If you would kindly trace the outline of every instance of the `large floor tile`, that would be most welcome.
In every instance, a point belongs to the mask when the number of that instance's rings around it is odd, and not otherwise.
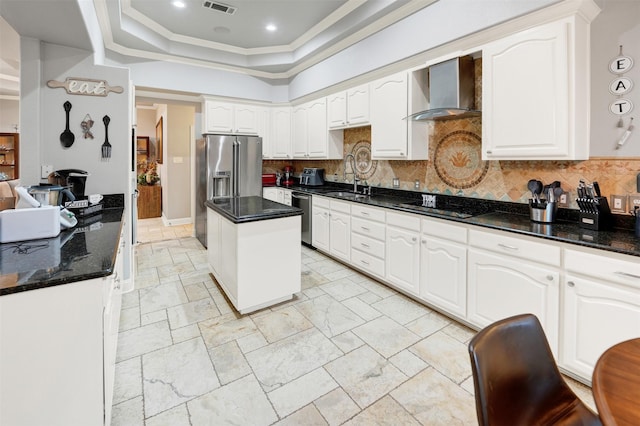
[[[171,345],[173,344],[167,320],[147,325],[119,333],[116,360],[118,362]]]
[[[420,425],[420,423],[414,418],[399,404],[389,396],[385,396],[349,421],[345,423],[345,426],[394,426],[401,425],[405,426]]]
[[[198,324],[207,347],[211,348],[245,336],[256,332],[257,328],[249,316],[237,318],[235,314],[231,313],[216,318],[200,322]]]
[[[388,358],[408,347],[420,340],[420,337],[411,332],[388,317],[380,317],[354,329],[353,333],[386,358]]]
[[[144,426],[143,397],[140,396],[113,406],[112,413],[111,426]]]
[[[251,370],[236,342],[232,341],[213,348],[209,350],[209,354],[222,385],[229,383],[247,375],[251,374]]]
[[[171,329],[181,328],[191,324],[220,316],[220,312],[211,297],[206,298],[187,303],[172,307],[167,309],[167,315]]]
[[[185,404],[181,404],[181,405],[160,413],[150,418],[146,419],[145,426],[191,426],[189,418],[190,417]]]
[[[115,373],[113,397],[113,403],[114,405],[142,395],[142,370],[140,357],[136,357],[128,360],[117,363],[115,367]]]
[[[282,309],[266,313],[262,315],[254,317],[253,321],[267,341],[271,343],[313,327],[313,324],[306,319],[303,315],[292,306],[289,306]]]
[[[329,425],[340,425],[358,413],[360,409],[357,405],[342,388],[338,388],[315,400],[314,404],[327,421]]]
[[[140,310],[142,314],[156,311],[170,307],[186,303],[189,301],[180,282],[178,281],[172,283],[160,285],[140,290]]]
[[[363,409],[396,387],[408,378],[392,364],[368,346],[363,346],[326,365],[326,369],[357,404]]]
[[[328,362],[337,358],[343,354],[330,340],[317,330],[311,329],[246,354],[246,358],[265,391],[270,391],[320,367]]]
[[[306,317],[322,332],[329,337],[336,336],[354,328],[364,323],[365,321],[349,309],[328,295],[304,301],[295,307]]]
[[[354,282],[348,278],[342,278],[322,285],[321,284],[320,288],[335,299],[340,301],[359,295],[368,291]]]
[[[389,393],[394,398],[424,425],[452,425],[467,426],[477,424],[474,397],[433,368],[428,368]]]
[[[142,356],[145,406],[145,417],[151,417],[161,412],[197,397],[220,386],[202,339],[196,338]]]
[[[337,383],[333,379],[323,368],[319,368],[282,386],[269,393],[268,396],[277,412],[280,417],[285,417],[310,403],[338,387]]]
[[[191,426],[234,425],[268,426],[279,419],[254,376],[250,375],[201,396],[187,403],[188,410],[191,415]]]
[[[376,309],[399,323],[404,325],[431,312],[431,310],[420,304],[401,295],[396,294],[373,304],[372,307]]]
[[[443,374],[458,384],[462,382],[472,374],[471,369],[467,346],[442,332],[438,332],[426,338],[410,348],[411,351]]]
[[[310,404],[275,424],[275,426],[325,426],[329,424],[327,422],[322,415],[314,405]]]

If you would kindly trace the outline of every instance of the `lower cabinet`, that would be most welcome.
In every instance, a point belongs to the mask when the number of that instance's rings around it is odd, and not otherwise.
[[[626,259],[619,256],[604,257],[595,253],[580,252],[576,250],[565,249],[565,266],[568,271],[562,289],[563,300],[560,362],[563,367],[581,377],[590,379],[597,360],[607,348],[623,341],[640,336],[640,262],[635,258]]]
[[[350,258],[351,245],[350,240],[351,228],[350,224],[351,220],[349,209],[349,203],[339,202],[332,200],[330,204],[331,205],[330,214],[330,234],[329,238],[330,242],[330,254],[331,254],[340,259],[348,262]]]
[[[121,302],[122,259],[117,255],[115,274],[105,277],[6,295],[0,297],[1,344],[0,349],[0,425],[45,425],[49,426],[88,425],[109,425],[111,421],[111,407],[113,399],[115,365]]]
[[[328,198],[313,195],[312,200],[312,246],[329,254],[330,248],[330,209],[329,211],[330,202]]]
[[[386,246],[387,253],[386,260],[386,279],[391,283],[409,292],[417,295],[419,291],[420,257],[420,245],[419,241],[420,235],[420,220],[418,215],[402,214],[391,212],[387,213]]]
[[[263,198],[276,202],[290,206],[292,205],[291,196],[292,192],[290,189],[275,187],[264,187],[263,190]]]
[[[436,220],[428,219],[423,219],[420,254],[420,297],[426,301],[462,319],[466,319],[467,309],[467,265],[466,228]]]
[[[544,329],[553,352],[557,355],[558,343],[559,277],[558,270],[537,265],[533,262],[526,262],[520,259],[483,251],[471,248],[468,254],[468,295],[467,318],[473,324],[482,328],[498,320],[518,314],[531,313],[537,316]]]

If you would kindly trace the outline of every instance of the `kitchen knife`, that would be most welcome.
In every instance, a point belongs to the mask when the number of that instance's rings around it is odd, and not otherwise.
[[[595,181],[592,183],[595,193],[596,197],[601,197],[601,193],[599,185],[597,181]]]

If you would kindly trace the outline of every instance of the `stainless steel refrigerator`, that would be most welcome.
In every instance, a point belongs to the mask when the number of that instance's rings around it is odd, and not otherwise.
[[[197,181],[195,226],[196,236],[205,247],[207,231],[206,222],[207,208],[204,204],[206,200],[244,196],[262,196],[262,138],[255,136],[247,136],[206,134],[196,143],[196,177]]]

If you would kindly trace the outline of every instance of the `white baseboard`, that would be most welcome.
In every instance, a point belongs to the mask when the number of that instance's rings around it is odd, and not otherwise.
[[[174,219],[167,219],[163,213],[161,217],[164,226],[174,226],[190,224],[192,223],[192,221],[191,217],[180,218]]]

